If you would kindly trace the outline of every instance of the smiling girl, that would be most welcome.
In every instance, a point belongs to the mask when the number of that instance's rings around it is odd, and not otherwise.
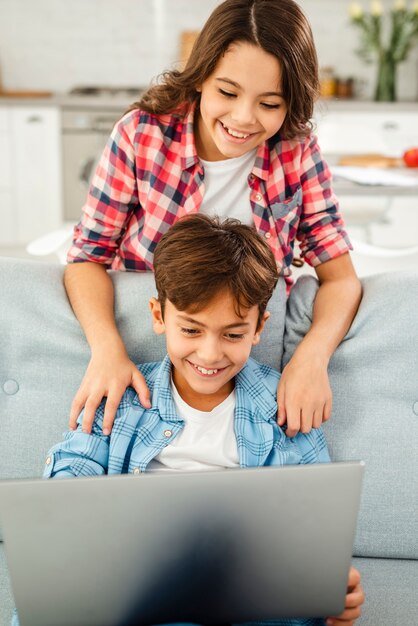
[[[113,286],[106,269],[142,271],[153,269],[154,248],[166,230],[184,214],[198,212],[234,217],[254,226],[270,245],[281,273],[290,287],[294,242],[299,240],[302,257],[315,268],[320,285],[314,306],[312,326],[283,372],[278,391],[279,425],[287,424],[287,436],[308,431],[330,417],[332,399],[327,370],[329,359],[349,328],[361,298],[361,288],[349,256],[350,245],[331,186],[331,176],[309,125],[318,91],[318,67],[311,29],[302,11],[293,0],[227,0],[215,9],[200,33],[184,71],[166,71],[159,84],[152,86],[116,125],[96,169],[80,223],[75,227],[73,244],[69,252],[65,280],[68,296],[91,347],[91,360],[71,408],[70,426],[74,428],[81,409],[85,407],[83,429],[89,433],[100,399],[107,397],[103,431],[109,433],[117,406],[127,386],[134,387],[145,407],[151,406],[145,380],[130,360],[115,323]]]

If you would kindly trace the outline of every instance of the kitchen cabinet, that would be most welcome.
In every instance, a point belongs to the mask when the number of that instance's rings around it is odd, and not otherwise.
[[[0,107],[0,136],[2,148],[0,158],[0,204],[3,227],[0,232],[0,242],[7,245],[26,244],[31,240],[61,226],[62,220],[62,192],[61,135],[60,112],[58,107],[17,105]]]

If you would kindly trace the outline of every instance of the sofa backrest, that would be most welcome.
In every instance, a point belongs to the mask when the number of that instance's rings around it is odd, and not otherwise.
[[[41,476],[46,454],[51,445],[62,439],[62,433],[67,429],[71,402],[80,383],[89,360],[89,349],[83,334],[69,304],[63,285],[63,266],[33,261],[0,258],[0,479],[34,477]],[[156,295],[153,273],[111,272],[115,287],[115,311],[117,323],[131,358],[136,363],[160,360],[165,354],[164,338],[153,334],[148,303],[149,298]],[[281,360],[286,302],[285,285],[281,280],[268,306],[271,316],[262,335],[260,344],[253,349],[253,357],[279,369]]]
[[[418,559],[418,272],[390,273],[363,278],[363,298],[357,315],[348,333],[331,360],[329,367],[330,380],[333,392],[333,408],[331,420],[325,424],[324,429],[333,460],[364,460],[366,465],[365,476],[355,547],[356,556]],[[288,362],[297,345],[309,328],[312,320],[312,307],[317,289],[317,281],[311,277],[301,277],[289,297],[286,321],[284,364]]]

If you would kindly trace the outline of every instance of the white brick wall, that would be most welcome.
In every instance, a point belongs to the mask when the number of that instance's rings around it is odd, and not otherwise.
[[[77,84],[144,85],[155,75],[175,62],[178,56],[180,30],[199,29],[212,9],[218,4],[217,0],[0,0],[0,65],[3,87],[9,89],[49,89],[55,91],[65,91]],[[311,21],[316,40],[321,65],[333,65],[341,76],[354,76],[369,81],[363,92],[364,97],[372,95],[375,66],[365,66],[354,52],[358,44],[358,33],[349,25],[347,15],[349,0],[299,0]],[[399,78],[399,99],[418,99],[418,51],[415,47],[408,61],[401,66]],[[392,0],[386,0],[386,6],[392,5]]]

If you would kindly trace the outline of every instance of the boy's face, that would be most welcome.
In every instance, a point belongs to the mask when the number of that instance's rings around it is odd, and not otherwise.
[[[205,411],[210,411],[227,397],[234,388],[234,377],[242,368],[249,357],[252,346],[258,343],[263,326],[269,314],[265,313],[258,329],[257,325],[259,312],[258,305],[241,311],[244,317],[239,317],[235,310],[236,305],[232,294],[228,291],[220,293],[199,312],[180,311],[167,299],[163,319],[160,304],[155,298],[150,301],[154,330],[157,334],[166,334],[167,351],[173,366],[173,379],[176,387],[184,401],[194,408]]]

